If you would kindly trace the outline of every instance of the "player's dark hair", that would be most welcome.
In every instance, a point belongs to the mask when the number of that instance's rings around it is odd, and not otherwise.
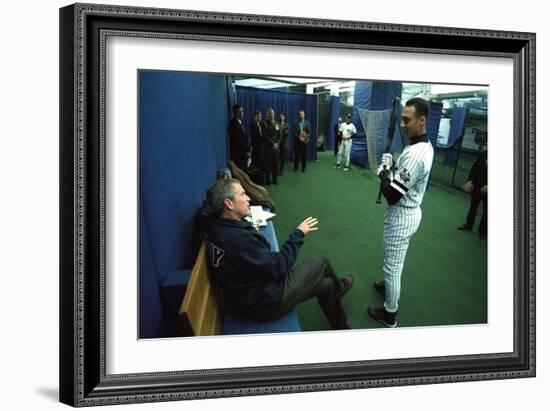
[[[408,100],[405,105],[406,106],[410,107],[411,106],[415,108],[415,112],[417,117],[425,116],[426,120],[428,119],[429,112],[429,108],[428,103],[424,99],[419,97],[415,97]]]
[[[257,115],[262,113],[259,111],[255,111],[254,115],[256,116]]]
[[[232,110],[234,114],[235,114],[243,107],[239,104],[235,104],[232,106]]]

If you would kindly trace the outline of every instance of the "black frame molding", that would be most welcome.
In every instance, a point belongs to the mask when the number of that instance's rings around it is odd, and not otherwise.
[[[535,33],[531,33],[327,20],[84,4],[76,4],[60,9],[60,402],[75,406],[84,406],[329,390],[529,377],[535,376]],[[196,371],[180,371],[126,375],[106,375],[105,370],[105,309],[104,298],[105,176],[104,125],[105,37],[109,35],[167,38],[189,38],[218,41],[413,52],[511,58],[514,63],[514,350],[510,353],[411,359],[395,361],[389,360]]]

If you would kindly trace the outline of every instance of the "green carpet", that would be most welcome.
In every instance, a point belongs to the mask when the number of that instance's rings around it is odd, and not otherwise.
[[[369,170],[354,166],[349,172],[333,169],[334,157],[332,152],[318,152],[319,161],[309,162],[305,173],[294,172],[291,164],[287,163],[284,175],[279,178],[279,184],[266,187],[277,205],[274,221],[279,243],[283,244],[296,226],[308,216],[319,218],[319,230],[308,235],[298,257],[298,263],[314,255],[323,255],[329,258],[338,275],[350,272],[354,274],[354,286],[344,298],[344,304],[351,327],[355,329],[374,328],[383,326],[368,317],[366,311],[368,305],[381,307],[384,299],[372,288],[373,281],[383,279],[383,219],[386,203],[379,204],[375,202],[379,187],[378,180]],[[411,240],[404,266],[398,316],[398,327],[487,323],[487,242],[479,239],[476,232],[459,231],[456,227],[463,224],[469,207],[469,196],[430,185],[422,205],[423,217],[419,230]],[[303,331],[326,330],[329,326],[315,298],[296,307]]]

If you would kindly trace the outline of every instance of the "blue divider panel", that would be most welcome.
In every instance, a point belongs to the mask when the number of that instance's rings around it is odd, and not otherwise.
[[[356,164],[366,168],[368,165],[368,156],[365,131],[365,126],[361,120],[359,109],[366,110],[384,110],[391,109],[394,97],[401,97],[402,89],[402,83],[398,82],[362,81],[357,81],[355,85],[354,98],[354,108],[352,116],[352,120],[358,131],[357,136],[353,139],[351,151],[351,161]]]
[[[150,338],[159,337],[161,332],[161,320],[163,315],[160,294],[160,285],[157,273],[155,271],[149,241],[149,237],[146,233],[147,229],[144,218],[143,210],[140,208],[139,212],[140,218],[139,253],[139,316],[140,320],[139,325],[139,333],[141,338]]]
[[[299,109],[304,109],[306,119],[309,120],[312,129],[308,146],[307,157],[308,161],[317,159],[317,150],[316,146],[317,136],[317,95],[311,95],[303,93],[272,90],[241,86],[236,86],[237,102],[244,107],[244,123],[248,133],[250,133],[250,125],[254,119],[254,112],[259,110],[262,114],[262,120],[266,120],[266,110],[270,107],[274,109],[275,113],[275,118],[278,122],[280,112],[284,112],[290,129],[297,118]],[[294,143],[292,139],[292,135],[289,128],[289,135],[287,144],[288,150],[287,159],[293,159]]]
[[[429,101],[429,113],[427,127],[427,133],[428,137],[434,148],[436,147],[441,118],[443,107],[443,103]]]
[[[340,116],[340,96],[329,96],[329,112],[327,128],[325,134],[326,138],[325,147],[326,149],[331,151],[335,149],[336,143],[336,138],[335,127],[338,121],[338,117]]]
[[[227,166],[228,84],[226,76],[177,72],[139,71],[139,206],[142,217],[139,227],[140,244],[150,244],[150,259],[143,251],[146,247],[140,247],[140,337],[154,338],[171,332],[167,330],[158,330],[158,320],[162,312],[162,305],[155,296],[169,272],[191,268],[196,257],[191,250],[196,250],[192,234],[195,214],[201,205],[207,188],[216,177],[216,170]]]

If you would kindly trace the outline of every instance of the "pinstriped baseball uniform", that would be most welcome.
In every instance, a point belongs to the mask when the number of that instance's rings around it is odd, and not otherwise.
[[[393,172],[393,179],[389,185],[403,196],[394,204],[387,207],[384,218],[384,268],[385,301],[384,307],[388,312],[393,313],[397,311],[400,292],[401,275],[410,239],[418,229],[422,216],[420,207],[427,185],[434,155],[433,147],[425,135],[411,141],[410,145],[405,147],[403,152],[396,162]]]

